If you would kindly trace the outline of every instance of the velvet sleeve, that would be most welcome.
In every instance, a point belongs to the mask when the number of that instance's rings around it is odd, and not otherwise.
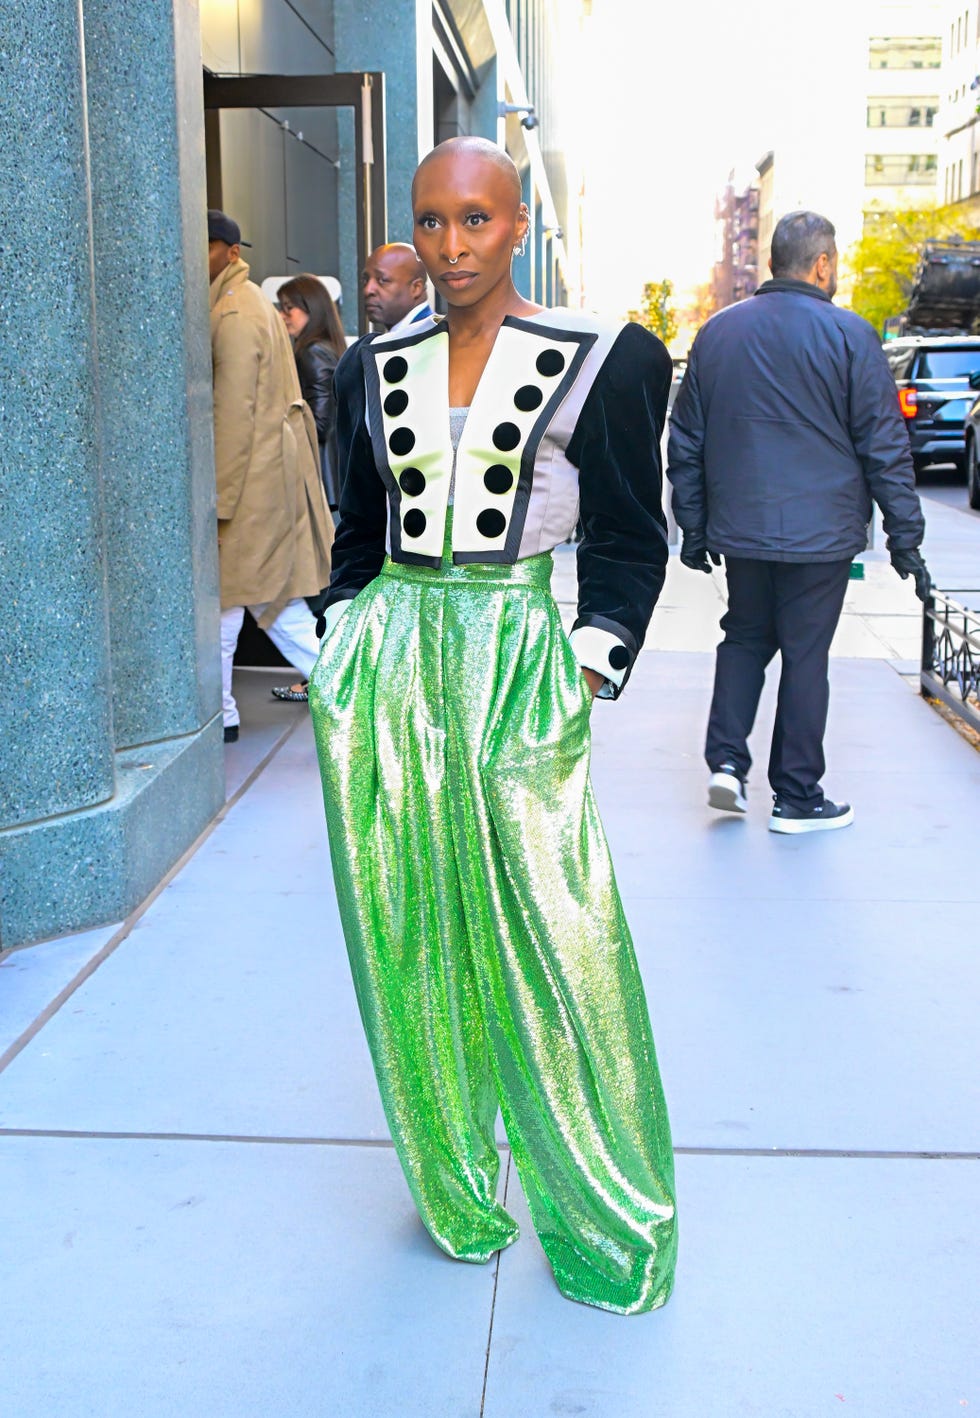
[[[665,579],[668,552],[666,520],[662,508],[662,467],[660,447],[672,374],[671,360],[663,343],[643,328],[629,323],[618,335],[587,397],[566,452],[570,461],[579,469],[580,505],[583,534],[578,551],[578,615],[569,638],[580,663],[602,674],[606,682],[599,697],[616,698],[628,679]]]
[[[348,350],[338,363],[335,375],[337,415],[338,461],[340,481],[339,524],[332,552],[332,575],[325,606],[354,597],[380,572],[386,553],[387,503],[384,485],[377,471],[366,419],[366,401],[359,343]]]

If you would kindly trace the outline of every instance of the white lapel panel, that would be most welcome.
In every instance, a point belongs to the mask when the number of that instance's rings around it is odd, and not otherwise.
[[[574,336],[559,340],[549,333],[504,325],[500,329],[467,418],[457,453],[452,542],[454,553],[472,559],[504,551],[522,478],[522,464],[532,436],[543,415],[556,395],[579,348]],[[524,500],[529,493],[529,469],[524,469]]]
[[[389,469],[398,489],[397,505],[403,552],[437,560],[442,556],[453,455],[448,422],[448,333],[441,331],[425,339],[392,351],[379,341],[371,350],[377,368],[384,442]]]

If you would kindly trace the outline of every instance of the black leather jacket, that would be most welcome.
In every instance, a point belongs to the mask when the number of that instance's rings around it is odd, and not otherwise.
[[[296,364],[302,395],[313,414],[320,446],[321,468],[328,503],[333,510],[339,502],[339,489],[337,483],[336,427],[337,409],[334,385],[334,374],[338,361],[338,356],[331,346],[322,341],[317,341],[296,351]]]

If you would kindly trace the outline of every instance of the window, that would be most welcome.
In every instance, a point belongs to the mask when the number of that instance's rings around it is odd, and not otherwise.
[[[866,156],[865,186],[890,186],[934,184],[937,167],[937,156],[928,154],[886,155]]]
[[[941,64],[942,41],[935,37],[885,37],[872,37],[869,47],[869,67],[877,69],[924,69],[939,68]]]
[[[963,378],[980,368],[980,346],[969,348],[935,349],[921,350],[916,377],[921,378],[940,379]]]
[[[934,98],[900,97],[885,97],[872,99],[867,110],[867,127],[931,127],[934,123],[939,101],[938,96]]]

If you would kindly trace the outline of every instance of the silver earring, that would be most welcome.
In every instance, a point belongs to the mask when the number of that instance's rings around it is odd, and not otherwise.
[[[526,251],[528,238],[528,231],[526,230],[520,242],[512,248],[514,257],[523,257]]]

